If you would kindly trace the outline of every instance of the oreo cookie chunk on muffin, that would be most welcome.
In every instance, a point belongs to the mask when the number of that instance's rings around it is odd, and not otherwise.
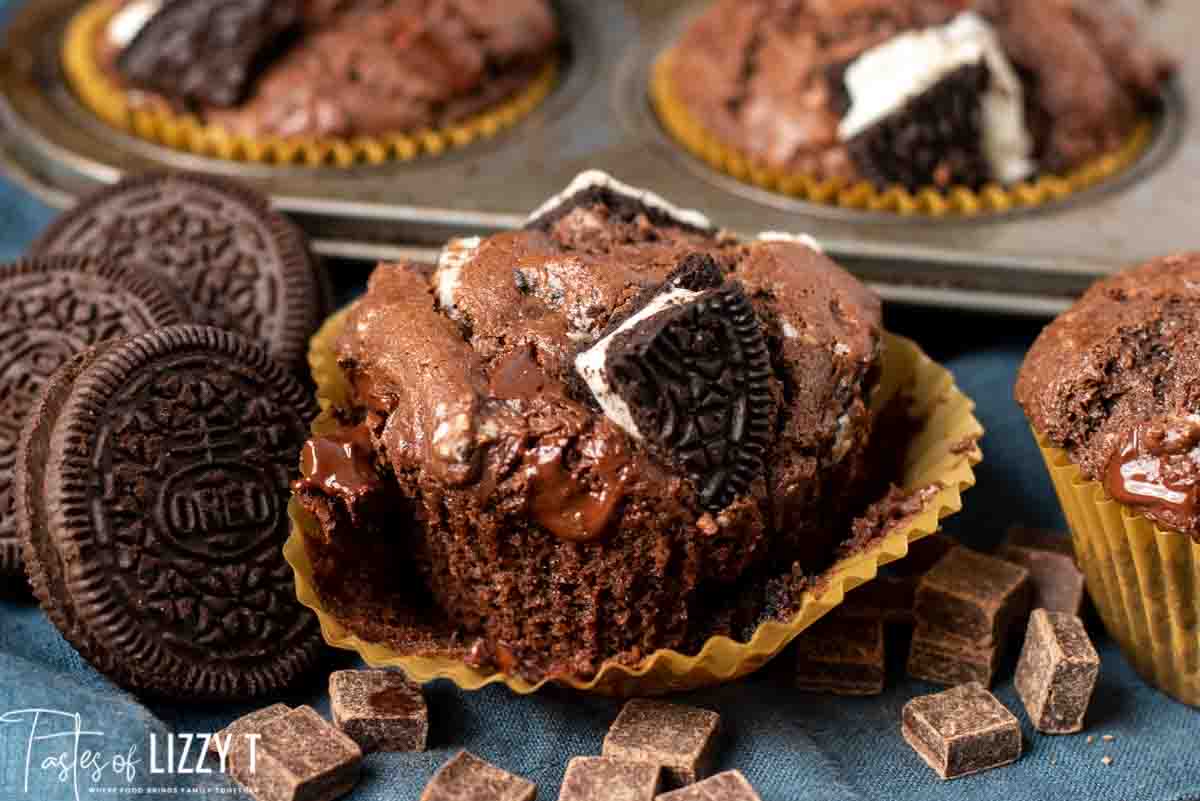
[[[707,218],[590,172],[533,215],[523,230],[450,243],[431,280],[401,265],[381,265],[347,318],[335,350],[351,387],[349,402],[335,410],[341,427],[306,444],[297,498],[320,524],[307,542],[318,590],[353,589],[368,601],[389,597],[402,573],[426,587],[433,607],[460,632],[475,661],[532,678],[593,675],[606,659],[634,663],[659,648],[685,648],[711,634],[701,612],[716,593],[734,594],[739,580],[767,566],[816,573],[832,562],[875,465],[867,455],[874,422],[868,401],[881,369],[881,315],[879,299],[804,238],[772,235],[746,245],[714,228]],[[339,611],[352,629],[371,626],[360,609]]]

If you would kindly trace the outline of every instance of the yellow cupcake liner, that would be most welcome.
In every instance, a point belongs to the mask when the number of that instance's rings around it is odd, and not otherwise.
[[[977,190],[961,186],[948,189],[929,187],[913,192],[899,185],[882,190],[867,181],[849,182],[843,179],[822,179],[769,166],[723,142],[703,126],[676,95],[673,84],[675,50],[668,50],[655,62],[650,83],[651,100],[664,127],[686,150],[718,171],[759,188],[818,204],[871,212],[886,212],[904,216],[969,217],[1033,208],[1064,199],[1073,194],[1093,186],[1126,169],[1138,159],[1153,139],[1153,124],[1148,119],[1140,122],[1120,149],[1100,157],[1062,175],[1044,175],[1008,187],[992,183]]]
[[[1182,703],[1200,707],[1200,547],[1189,535],[1162,529],[1132,508],[1111,499],[1100,482],[1086,478],[1065,451],[1054,446],[1034,432],[1072,533],[1077,559],[1085,575],[1088,591],[1107,629],[1140,675],[1148,682]]]
[[[106,123],[125,132],[160,145],[201,156],[263,164],[349,167],[358,164],[376,165],[391,161],[410,161],[423,156],[434,156],[491,138],[530,114],[550,93],[558,80],[558,59],[550,59],[534,79],[516,95],[493,108],[444,129],[344,138],[314,137],[254,137],[232,133],[216,125],[207,124],[191,114],[179,114],[163,109],[137,108],[131,103],[129,92],[102,69],[96,56],[96,41],[120,5],[114,0],[96,0],[74,15],[67,28],[63,50],[63,66],[68,81],[81,101]]]
[[[794,638],[842,602],[846,592],[874,578],[880,566],[907,556],[910,543],[939,530],[940,520],[961,510],[961,493],[976,483],[973,467],[983,459],[977,444],[984,431],[973,413],[974,403],[957,388],[950,373],[927,357],[916,344],[899,336],[887,335],[883,378],[872,402],[880,409],[901,391],[911,397],[913,411],[929,421],[911,441],[905,462],[903,486],[914,489],[937,483],[941,488],[926,504],[922,512],[861,553],[840,561],[826,573],[820,589],[807,591],[790,621],[764,623],[746,644],[721,636],[710,638],[698,654],[688,655],[669,650],[656,651],[634,666],[606,662],[591,681],[554,679],[578,690],[623,697],[684,691],[727,682],[754,672],[783,650]],[[304,542],[306,527],[315,524],[294,502],[291,510],[293,530],[283,552],[294,570],[298,599],[318,615],[325,640],[331,646],[357,652],[370,666],[402,668],[410,678],[421,683],[447,678],[465,690],[474,690],[500,682],[518,694],[529,694],[546,685],[492,670],[481,670],[454,659],[402,653],[383,644],[366,641],[325,610],[314,583],[312,567]],[[337,426],[330,411],[345,404],[349,388],[335,360],[334,343],[346,320],[347,309],[331,317],[311,342],[310,363],[323,413],[313,427],[318,434]]]

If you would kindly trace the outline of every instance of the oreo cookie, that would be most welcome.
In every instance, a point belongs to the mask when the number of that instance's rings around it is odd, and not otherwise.
[[[66,362],[81,351],[115,337],[132,335],[187,321],[187,312],[171,294],[162,292],[149,278],[98,259],[71,256],[45,258],[0,266],[0,578],[23,579],[23,571],[14,513],[14,465],[18,443],[29,413],[43,385]]]
[[[308,392],[259,346],[237,335],[211,327],[175,325],[86,351],[58,372],[42,393],[20,442],[17,458],[17,520],[34,594],[67,640],[100,671],[131,690],[179,699],[244,699],[284,690],[316,664],[322,642],[316,618],[296,601],[291,570],[280,551],[289,531],[287,508],[299,452],[318,409]]]
[[[125,180],[92,196],[59,218],[33,245],[34,254],[77,253],[106,257],[121,264],[132,264],[168,282],[187,305],[195,322],[230,330],[263,343],[277,360],[290,367],[302,365],[309,339],[328,311],[328,280],[310,251],[303,233],[286,218],[270,209],[266,198],[238,184],[226,180],[190,174],[153,174]]]
[[[931,186],[946,188],[957,186],[979,187],[992,179],[992,171],[984,147],[983,102],[991,77],[983,61],[954,70],[924,92],[908,100],[902,107],[849,140],[847,146],[855,166],[865,178],[881,188],[900,185],[912,191]]]
[[[686,286],[705,287],[715,278],[714,269],[700,257],[682,264],[660,293],[577,358],[575,367],[608,417],[636,439],[649,443],[686,473],[696,485],[703,507],[716,512],[747,491],[761,474],[775,412],[771,389],[771,366],[766,342],[758,317],[739,283],[733,282],[699,292]]]
[[[184,103],[234,107],[245,100],[266,63],[282,50],[290,32],[297,28],[301,20],[301,3],[297,0],[173,0],[150,18],[119,56],[117,66],[123,77],[137,87],[157,92]]]
[[[560,220],[574,210],[598,204],[603,205],[618,218],[630,221],[643,214],[653,225],[677,227],[701,233],[716,233],[716,228],[706,216],[695,210],[680,209],[654,193],[630,186],[601,171],[591,170],[580,174],[560,193],[550,199],[527,219],[525,230],[549,230]]]

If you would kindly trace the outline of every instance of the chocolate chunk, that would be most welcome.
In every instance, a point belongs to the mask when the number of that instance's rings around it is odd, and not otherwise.
[[[263,343],[275,358],[290,368],[304,363],[309,338],[326,315],[328,277],[309,251],[305,237],[288,219],[271,210],[268,199],[232,181],[187,174],[161,174],[130,178],[90,196],[59,218],[33,245],[34,254],[77,253],[107,257],[124,266],[136,266],[175,290],[176,295],[189,307],[193,321],[227,329]]]
[[[688,787],[660,795],[656,801],[762,801],[757,793],[740,771],[733,770],[718,774]]]
[[[661,770],[659,766],[646,763],[627,762],[601,757],[577,757],[569,762],[559,796],[559,801],[654,801],[660,789]]]
[[[1073,556],[1056,551],[1005,545],[996,555],[1029,571],[1032,590],[1031,607],[1074,615],[1081,615],[1085,594],[1085,577],[1076,565]]]
[[[1022,736],[1017,718],[979,683],[969,683],[937,694],[915,698],[905,705],[902,715],[902,734],[907,742],[942,779],[953,779],[1009,764],[1019,759],[1022,748]]]
[[[847,595],[838,613],[845,616],[881,620],[886,624],[911,626],[915,624],[914,607],[917,588],[921,578],[957,544],[943,534],[933,534],[910,544],[907,556],[884,567],[875,578],[857,587]]]
[[[716,512],[747,491],[754,480],[762,475],[762,459],[770,438],[774,413],[769,355],[757,315],[738,283],[700,293],[671,287],[578,358],[577,367],[608,414],[635,437],[651,441],[695,481],[703,507]]]
[[[258,346],[231,333],[200,326],[172,326],[90,350],[55,375],[36,404],[18,450],[18,522],[34,592],[62,635],[103,673],[128,688],[177,699],[246,699],[284,690],[314,666],[323,646],[317,619],[297,602],[291,568],[281,554],[289,529],[287,510],[297,455],[318,409],[310,393]]]
[[[60,255],[0,266],[0,380],[0,579],[24,582],[23,562],[15,517],[15,484],[14,467],[18,442],[38,392],[60,366],[86,348],[117,338],[187,321],[187,312],[171,294],[162,292],[147,276],[95,259]]]
[[[367,753],[379,751],[398,752],[423,751],[426,746],[428,730],[428,711],[420,687],[407,679],[402,673],[382,670],[344,670],[330,674],[329,689],[334,723]]]
[[[836,611],[799,636],[796,646],[797,664],[796,685],[799,689],[843,695],[875,695],[883,692],[885,681],[884,625],[882,620],[855,619],[840,615]]]
[[[983,146],[982,100],[990,82],[990,71],[982,62],[964,66],[949,74],[925,92],[909,100],[903,108],[871,126],[850,140],[847,145],[852,159],[864,177],[881,188],[899,185],[913,191],[926,187],[981,186],[993,177]]]
[[[264,724],[252,755],[249,745],[236,747],[230,761],[230,775],[251,793],[257,801],[332,801],[351,791],[359,780],[363,754],[354,742],[324,719],[310,707],[303,706]]]
[[[958,638],[936,629],[931,629],[918,623],[911,640],[907,669],[908,674],[914,678],[935,683],[953,686],[969,682],[975,682],[990,688],[995,676],[1002,650],[999,643],[980,645]]]
[[[635,699],[626,703],[604,739],[603,755],[615,759],[659,765],[664,769],[664,787],[673,788],[691,784],[708,775],[711,770],[721,716],[712,711],[651,700]]]
[[[550,231],[558,222],[575,210],[600,205],[606,208],[616,218],[630,222],[641,216],[653,225],[677,227],[696,232],[716,233],[716,229],[704,215],[696,211],[679,209],[654,193],[627,185],[600,171],[592,170],[578,175],[564,191],[550,199],[540,208],[531,214],[525,225],[526,230]]]
[[[288,32],[300,22],[300,0],[173,0],[152,17],[119,56],[117,66],[123,77],[136,87],[160,93],[183,104],[206,104],[231,108],[244,101],[269,59],[279,52]]]
[[[1015,685],[1035,728],[1047,734],[1066,734],[1081,731],[1093,691],[1099,674],[1100,658],[1089,638],[1081,620],[1073,615],[1036,608],[1031,616],[1016,674]]]
[[[236,747],[243,743],[247,734],[257,734],[261,737],[262,728],[265,724],[291,712],[293,708],[281,703],[277,703],[241,717],[219,732],[209,742],[209,750],[213,752],[225,751],[227,756],[235,746]]]
[[[1009,528],[1000,549],[1023,548],[1049,551],[1075,558],[1075,554],[1069,534],[1061,532],[1024,526],[1016,525]]]
[[[1028,613],[1031,588],[1028,571],[1003,560],[961,547],[952,550],[923,577],[918,587],[914,610],[918,623],[947,633],[981,647],[1001,644],[1013,625]]]
[[[492,765],[463,750],[436,773],[421,795],[420,801],[532,801],[536,797],[537,789],[535,784]]]

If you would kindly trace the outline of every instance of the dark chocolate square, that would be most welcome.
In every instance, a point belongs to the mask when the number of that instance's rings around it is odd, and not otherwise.
[[[664,770],[664,785],[669,788],[681,787],[697,781],[710,773],[721,717],[712,711],[651,700],[635,699],[625,705],[604,740],[603,755],[624,761],[645,762],[661,766]]]
[[[799,636],[796,645],[796,686],[803,690],[844,695],[875,695],[883,692],[885,681],[884,623],[881,619],[856,619],[835,612]]]
[[[999,557],[1029,570],[1032,589],[1031,608],[1040,608],[1072,615],[1081,615],[1085,593],[1085,577],[1078,567],[1069,541],[1035,530],[1021,529],[1011,533],[1009,538],[997,553]]]
[[[647,763],[628,762],[602,757],[576,757],[569,762],[559,796],[559,801],[654,801],[661,787],[661,770],[659,766]]]
[[[990,693],[978,683],[969,683],[940,693],[916,698],[905,705],[902,715],[902,734],[907,742],[942,779],[953,779],[1012,763],[1021,756],[1022,736],[1017,718]]]
[[[219,745],[228,748],[227,755],[235,745],[244,741],[245,735],[250,734],[257,734],[261,736],[261,730],[263,725],[292,711],[291,707],[281,703],[277,703],[246,715],[236,720],[222,730],[216,733],[209,743],[209,750],[214,753],[218,752]]]
[[[260,739],[253,746],[240,746],[234,749],[230,762],[230,775],[247,789],[257,801],[331,801],[351,791],[359,779],[362,753],[358,745],[309,707],[303,706],[262,724]]]
[[[713,776],[707,779],[678,790],[660,795],[656,801],[762,801],[753,787],[740,771],[730,770]]]
[[[1013,624],[1028,614],[1031,588],[1028,571],[1007,561],[962,547],[955,547],[922,578],[917,590],[914,613],[919,625],[949,633],[955,637],[982,647],[1003,643]]]
[[[426,744],[429,724],[427,707],[419,686],[409,681],[401,672],[382,670],[345,670],[332,673],[329,682],[332,715],[335,724],[361,747],[365,753],[424,751]]]
[[[525,779],[509,773],[463,750],[439,769],[421,794],[420,801],[534,801],[537,791],[536,785]]]
[[[977,682],[986,687],[990,687],[994,679],[1001,654],[997,644],[978,646],[963,640],[947,636],[942,632],[926,628],[918,624],[911,641],[907,669],[911,677],[934,683],[952,686],[970,682]]]
[[[1099,673],[1100,659],[1081,621],[1077,616],[1037,609],[1031,616],[1015,679],[1016,688],[1035,728],[1046,734],[1067,734],[1081,731]]]

